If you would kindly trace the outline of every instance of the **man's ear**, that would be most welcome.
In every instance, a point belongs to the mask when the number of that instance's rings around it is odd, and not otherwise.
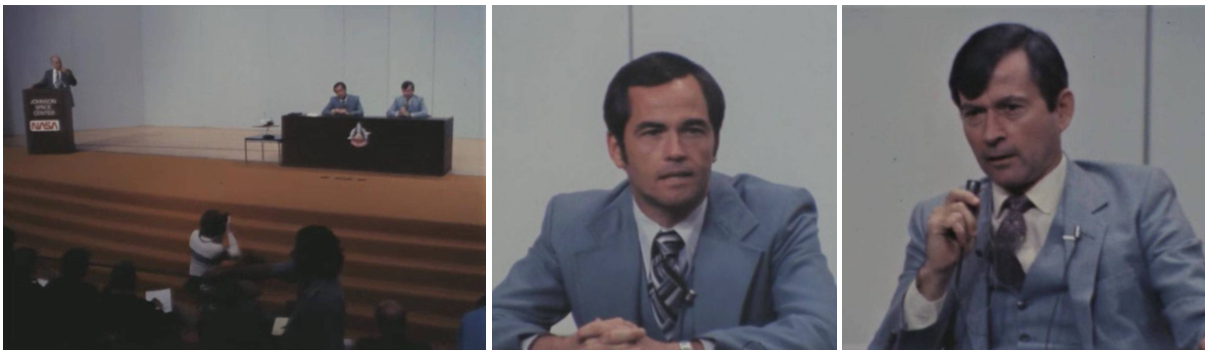
[[[606,133],[606,141],[610,157],[614,163],[615,167],[623,169],[626,165],[626,161],[624,149],[621,142],[611,133]]]
[[[1070,125],[1075,109],[1075,101],[1073,93],[1068,88],[1062,90],[1057,97],[1058,128],[1063,132]]]

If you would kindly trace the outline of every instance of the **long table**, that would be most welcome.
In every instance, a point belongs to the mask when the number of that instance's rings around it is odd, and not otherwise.
[[[300,115],[284,115],[282,119],[282,165],[287,166],[343,169],[415,174],[446,175],[451,168],[453,118],[405,119],[378,117],[358,117],[336,116],[311,117]]]

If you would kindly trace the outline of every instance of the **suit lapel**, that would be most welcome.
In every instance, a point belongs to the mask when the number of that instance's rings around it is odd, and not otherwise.
[[[641,281],[643,277],[641,251],[638,241],[636,224],[633,218],[632,199],[627,183],[619,187],[620,191],[613,194],[617,196],[589,222],[588,228],[592,233],[591,245],[576,253],[577,279],[579,293],[589,300],[574,305],[579,308],[589,309],[576,315],[576,320],[581,324],[598,318],[605,319],[618,316],[635,323],[642,323],[640,312]]]
[[[715,329],[739,326],[752,279],[765,251],[742,241],[758,226],[758,222],[730,184],[731,180],[728,176],[715,173],[710,177],[709,198],[704,224],[692,263],[692,285],[697,294],[694,305],[694,325],[698,334]]]
[[[1103,243],[1107,230],[1107,226],[1096,213],[1104,208],[1109,203],[1102,188],[1083,170],[1074,162],[1070,161],[1065,185],[1063,189],[1061,208],[1066,235],[1074,235],[1080,228],[1080,236],[1073,242],[1065,242],[1066,253],[1071,255],[1066,272],[1068,289],[1072,311],[1075,317],[1082,343],[1085,349],[1094,349],[1094,325],[1091,304],[1094,294],[1099,261]]]

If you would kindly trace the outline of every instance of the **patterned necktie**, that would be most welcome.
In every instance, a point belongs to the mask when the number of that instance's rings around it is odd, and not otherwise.
[[[681,236],[673,230],[659,232],[655,237],[651,254],[651,267],[653,276],[648,283],[648,291],[657,323],[666,335],[670,337],[671,330],[676,324],[685,303],[691,301],[693,293],[686,286],[679,260],[679,256],[685,245]]]
[[[992,254],[995,273],[1001,283],[1019,291],[1026,276],[1015,253],[1023,242],[1026,232],[1026,223],[1023,214],[1034,205],[1025,196],[1017,195],[1008,198],[1004,204],[1007,214],[992,236]]]

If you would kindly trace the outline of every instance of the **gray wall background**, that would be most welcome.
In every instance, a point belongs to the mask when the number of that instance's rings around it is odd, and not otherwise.
[[[836,7],[822,7],[525,7],[499,6],[493,7],[493,195],[492,284],[501,283],[515,261],[523,257],[538,235],[545,205],[554,194],[591,189],[610,189],[626,178],[608,159],[602,104],[607,84],[618,69],[629,60],[631,42],[633,57],[660,50],[678,52],[705,66],[721,85],[728,100],[716,170],[729,174],[750,173],[777,183],[808,188],[818,201],[820,240],[832,273],[836,273],[836,60]],[[554,328],[554,333],[573,332],[574,325],[567,319]]]
[[[50,55],[58,53],[62,58],[64,66],[77,74],[80,85],[73,88],[76,107],[74,123],[77,130],[144,125],[143,47],[140,23],[140,8],[133,6],[4,6],[4,135],[24,134],[25,130],[21,91],[40,80],[45,71],[50,69]]]
[[[962,185],[965,179],[984,176],[971,155],[947,88],[948,70],[958,48],[974,31],[996,22],[1020,22],[1049,33],[1059,48],[1066,62],[1076,106],[1072,125],[1063,135],[1063,146],[1070,158],[1145,164],[1145,149],[1149,148],[1148,164],[1164,168],[1173,179],[1186,215],[1202,238],[1204,229],[1204,7],[1153,8],[1151,20],[1145,7],[843,7],[844,72],[843,119],[844,186],[843,349],[866,348],[886,310],[903,263],[909,215],[915,203]],[[1148,135],[1145,129],[1146,95],[1151,97]],[[1146,70],[1146,54],[1151,55],[1150,71]],[[1145,34],[1152,23],[1152,41]]]
[[[153,6],[131,7],[85,6],[9,6],[5,8],[5,134],[24,134],[19,90],[36,81],[49,66],[49,55],[59,53],[82,82],[75,89],[77,130],[145,125],[162,126],[245,128],[254,125],[264,117],[274,118],[289,112],[319,112],[332,94],[332,84],[344,80],[351,94],[359,95],[368,116],[383,116],[404,80],[412,80],[433,115],[456,117],[454,136],[485,139],[485,6]]]

